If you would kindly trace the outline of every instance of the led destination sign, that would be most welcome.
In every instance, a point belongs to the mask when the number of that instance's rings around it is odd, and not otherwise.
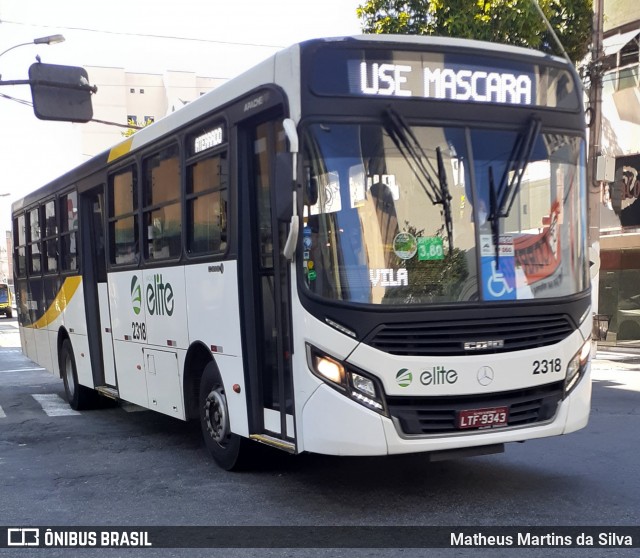
[[[386,95],[406,97],[418,97],[451,100],[531,105],[533,85],[530,75],[507,72],[431,67],[422,68],[420,79],[416,80],[412,75],[415,70],[412,66],[400,64],[386,64],[360,62],[360,92],[365,95]],[[409,82],[420,86],[417,91],[409,87]]]
[[[360,49],[334,47],[315,51],[313,58],[313,70],[311,74],[311,90],[317,95],[380,98],[414,99],[522,106],[541,106],[579,111],[581,106],[581,92],[576,76],[569,70],[554,62],[549,64],[539,58],[499,57],[493,53],[467,52],[402,51],[379,49]]]
[[[224,128],[222,124],[209,130],[203,134],[194,138],[193,143],[193,153],[196,154],[220,145],[224,142]]]

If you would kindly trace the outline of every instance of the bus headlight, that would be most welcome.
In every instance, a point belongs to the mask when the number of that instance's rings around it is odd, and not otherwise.
[[[338,362],[326,356],[316,356],[314,360],[316,372],[325,379],[335,384],[343,385],[345,374],[344,367]]]
[[[325,354],[311,345],[307,345],[307,359],[309,367],[314,374],[332,387],[340,391],[353,400],[372,410],[382,414],[386,413],[381,387],[375,379],[366,375],[360,371],[352,370],[336,359]]]
[[[565,380],[565,396],[568,395],[577,384],[584,372],[587,364],[590,358],[591,350],[591,341],[589,338],[574,356],[567,367],[567,372]]]

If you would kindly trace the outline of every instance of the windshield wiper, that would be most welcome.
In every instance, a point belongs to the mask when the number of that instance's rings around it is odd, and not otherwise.
[[[433,204],[442,204],[443,212],[449,245],[449,253],[453,252],[453,226],[451,212],[451,203],[452,197],[449,190],[440,146],[436,148],[437,164],[437,171],[433,166],[414,133],[404,120],[402,116],[389,106],[385,111],[385,129],[413,172],[419,183]],[[434,174],[437,178],[437,182],[433,179]]]
[[[507,218],[509,214],[521,185],[522,180],[532,154],[535,142],[541,127],[541,123],[539,119],[531,117],[526,129],[523,133],[519,134],[514,144],[498,188],[497,197],[497,213],[493,215],[500,218]],[[513,173],[510,180],[509,173]]]
[[[490,206],[488,219],[491,223],[492,234],[496,260],[499,266],[499,247],[500,219],[508,217],[521,185],[522,180],[532,154],[536,139],[542,126],[539,119],[533,117],[529,120],[526,130],[518,135],[514,143],[497,190],[495,184],[492,166],[489,166],[489,174]],[[512,173],[511,179],[508,177]]]
[[[495,257],[498,267],[499,265],[499,224],[497,195],[493,173],[493,167],[490,165],[488,170],[489,174],[488,178],[489,182],[489,192],[490,196],[489,203],[490,203],[488,220],[490,221],[491,225],[492,235],[495,253]]]

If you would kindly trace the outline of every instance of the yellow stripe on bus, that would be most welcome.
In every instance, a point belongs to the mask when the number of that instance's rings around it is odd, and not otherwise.
[[[71,300],[78,288],[81,282],[81,276],[75,276],[66,278],[55,299],[41,318],[30,326],[36,329],[43,328],[56,320],[69,304]]]
[[[129,153],[131,149],[133,138],[130,138],[126,140],[115,146],[110,150],[108,158],[108,162],[111,162]]]

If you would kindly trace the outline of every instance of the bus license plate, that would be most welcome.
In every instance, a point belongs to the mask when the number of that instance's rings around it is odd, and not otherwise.
[[[458,429],[477,428],[485,428],[502,427],[507,425],[508,413],[508,407],[491,408],[463,410],[458,413],[457,422]]]

